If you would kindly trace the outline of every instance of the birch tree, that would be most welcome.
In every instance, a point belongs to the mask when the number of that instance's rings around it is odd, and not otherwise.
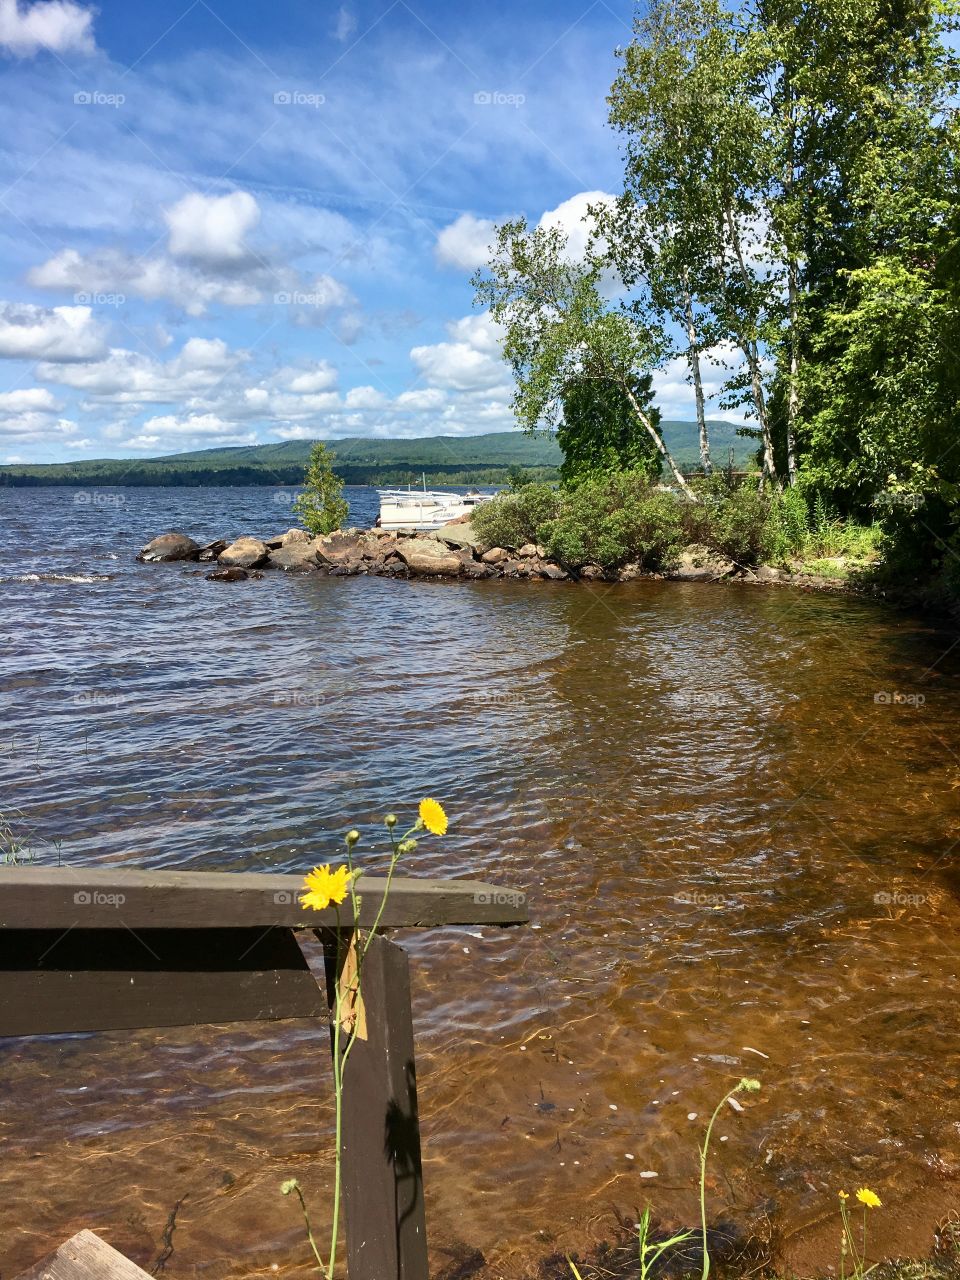
[[[578,382],[597,380],[613,384],[621,393],[641,428],[646,432],[677,485],[692,503],[698,500],[684,478],[653,417],[634,392],[638,379],[663,363],[669,344],[656,316],[634,301],[630,308],[607,300],[600,289],[610,265],[593,247],[580,259],[570,257],[567,237],[558,228],[530,228],[522,217],[501,225],[491,263],[474,276],[477,303],[488,306],[494,320],[505,327],[504,355],[513,370],[516,386],[513,409],[520,424],[531,433],[540,426],[556,427],[562,419],[564,392]]]

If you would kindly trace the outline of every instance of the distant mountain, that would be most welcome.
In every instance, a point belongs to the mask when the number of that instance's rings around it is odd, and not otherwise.
[[[350,438],[327,442],[334,455],[334,468],[347,484],[404,484],[418,481],[425,472],[428,483],[467,484],[505,483],[511,468],[520,467],[532,478],[555,479],[563,456],[552,433],[532,437],[518,431],[472,436],[438,436],[401,440]],[[104,459],[48,464],[11,464],[0,467],[0,487],[68,485],[138,486],[291,485],[301,483],[312,441],[304,440],[194,451],[148,459]],[[735,425],[719,421],[710,423],[712,453],[716,465],[727,465],[730,448],[734,449],[736,466],[743,465],[755,448],[751,441],[737,435]],[[667,442],[682,468],[695,469],[699,461],[697,428],[694,422],[666,421],[661,425]]]

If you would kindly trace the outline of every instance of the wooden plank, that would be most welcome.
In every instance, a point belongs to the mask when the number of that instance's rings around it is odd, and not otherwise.
[[[15,1280],[150,1280],[149,1275],[89,1230],[83,1230],[64,1243],[54,1252],[18,1276]]]
[[[299,874],[152,871],[126,868],[65,868],[5,866],[0,867],[0,929],[98,928],[110,929],[267,927],[273,925],[300,928],[336,927],[338,918],[334,908],[321,912],[304,910],[298,903],[304,880]],[[382,922],[384,927],[425,927],[456,924],[520,924],[529,920],[524,893],[472,881],[395,878],[393,882]],[[357,884],[362,899],[359,924],[370,927],[377,912],[385,881],[380,877],[362,876]],[[348,902],[341,909],[344,923],[353,923]]]
[[[9,930],[0,933],[0,1037],[314,1017],[327,1018],[327,1002],[290,929],[266,929],[145,930],[140,932],[78,929],[69,931]]]
[[[365,1038],[354,1041],[344,1073],[343,1112],[343,1192],[350,1280],[428,1280],[427,1250],[408,957],[401,948],[378,934],[372,941],[363,964],[361,988]],[[337,977],[336,941],[328,935],[325,941],[329,994]]]

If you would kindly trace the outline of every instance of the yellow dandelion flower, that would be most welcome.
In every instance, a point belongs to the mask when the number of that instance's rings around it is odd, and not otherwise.
[[[419,810],[419,818],[424,828],[434,835],[445,835],[448,828],[448,820],[442,805],[432,798],[426,798],[420,801]]]
[[[856,1199],[865,1206],[872,1208],[882,1207],[880,1198],[872,1190],[865,1188],[859,1188],[856,1193]]]
[[[300,902],[303,907],[318,910],[325,910],[332,902],[338,904],[343,902],[349,889],[351,874],[346,865],[341,865],[332,870],[328,865],[313,868],[305,877],[304,886],[306,892],[301,895]]]

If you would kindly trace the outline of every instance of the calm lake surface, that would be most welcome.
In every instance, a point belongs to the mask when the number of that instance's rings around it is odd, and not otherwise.
[[[343,830],[358,825],[367,866],[382,867],[381,814],[412,812],[423,794],[442,799],[452,820],[448,838],[422,841],[407,873],[480,878],[530,891],[533,927],[404,933],[413,966],[428,1222],[436,1274],[530,1277],[549,1253],[587,1248],[648,1200],[671,1223],[695,1219],[696,1146],[715,1101],[744,1074],[760,1077],[764,1089],[718,1121],[710,1180],[712,1212],[789,1244],[834,1212],[837,1188],[873,1187],[893,1211],[875,1217],[891,1248],[919,1242],[889,1235],[935,1213],[960,1176],[960,875],[960,647],[930,624],[864,601],[778,589],[650,582],[610,586],[506,582],[444,583],[272,574],[244,584],[211,584],[177,566],[138,566],[133,555],[152,535],[178,527],[198,538],[276,533],[292,524],[288,490],[142,490],[0,490],[0,803],[43,862],[198,869],[299,871],[338,854]],[[164,1276],[310,1275],[299,1215],[278,1184],[297,1175],[321,1223],[328,1203],[332,1112],[324,1033],[295,1023],[0,1042],[0,1274],[11,1277],[82,1225],[97,1229],[148,1270],[166,1255]],[[367,525],[377,510],[372,490],[352,490],[353,520]]]

